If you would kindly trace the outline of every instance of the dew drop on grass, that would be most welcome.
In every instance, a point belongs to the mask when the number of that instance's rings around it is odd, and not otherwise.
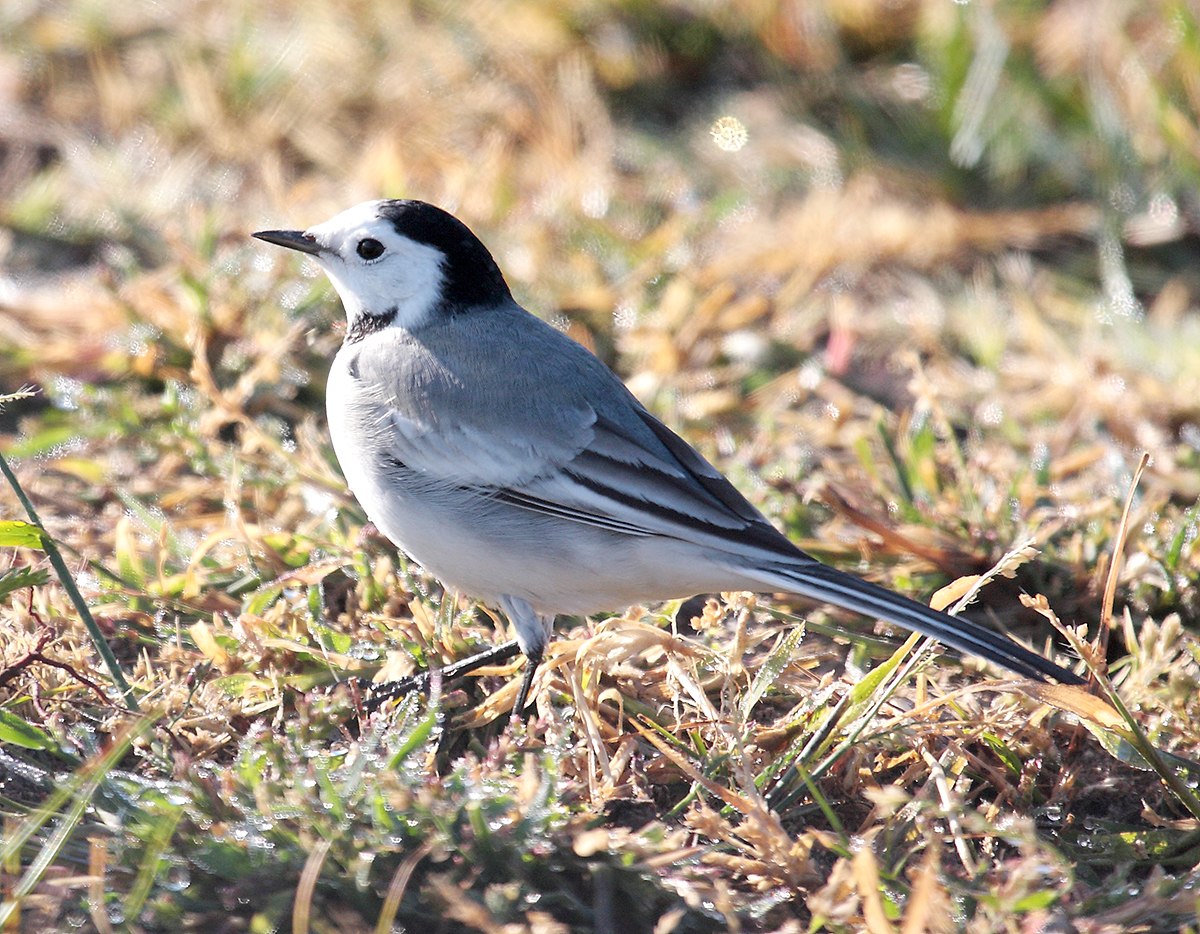
[[[251,815],[248,819],[249,825],[258,833],[263,834],[267,833],[274,829],[275,823],[274,819],[265,815]]]
[[[68,411],[77,411],[80,405],[80,400],[86,388],[85,384],[81,380],[64,376],[59,376],[51,380],[48,394],[55,407]]]
[[[373,660],[379,657],[380,651],[377,647],[369,643],[362,642],[352,645],[345,655],[350,658],[358,660]]]
[[[92,594],[100,589],[100,583],[97,575],[88,571],[78,571],[75,576],[77,587],[83,592],[87,594]]]
[[[281,380],[290,385],[297,387],[303,387],[308,385],[311,381],[311,376],[309,372],[302,368],[286,362],[282,367],[281,372]]]
[[[1011,830],[1016,825],[1017,821],[1015,814],[1007,813],[1000,816],[995,822],[995,828],[998,833],[1005,833]]]
[[[45,450],[35,454],[32,459],[36,462],[43,463],[58,459],[80,451],[85,447],[85,441],[80,437],[76,436],[53,445]]]
[[[175,892],[181,892],[187,889],[190,885],[190,874],[187,869],[181,866],[171,866],[166,872],[160,883],[162,887],[168,891]]]
[[[593,219],[599,219],[606,215],[609,207],[610,197],[607,188],[603,186],[595,186],[586,191],[581,200],[581,207],[586,216]]]
[[[336,506],[333,494],[328,490],[311,485],[304,485],[301,489],[301,495],[307,512],[312,515],[320,515],[329,514],[328,518],[335,518]]]
[[[297,281],[283,288],[280,294],[278,301],[281,308],[289,312],[295,312],[310,291],[310,286],[305,282]]]
[[[694,250],[689,242],[682,241],[669,248],[664,259],[664,265],[666,269],[674,271],[681,270],[694,260]]]
[[[797,381],[802,388],[808,390],[815,390],[820,383],[823,377],[823,367],[818,363],[811,359],[800,367],[797,373]]]
[[[717,119],[710,128],[710,133],[716,146],[720,149],[727,152],[738,152],[745,146],[748,140],[748,133],[743,123],[734,116],[724,116]]]
[[[618,330],[625,331],[629,330],[637,323],[637,312],[633,305],[629,302],[623,301],[616,306],[614,313],[614,325]]]

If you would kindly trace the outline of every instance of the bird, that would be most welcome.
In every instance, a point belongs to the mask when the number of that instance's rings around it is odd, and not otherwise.
[[[792,593],[897,625],[1030,679],[1082,685],[1080,676],[989,628],[945,613],[818,560],[792,543],[703,456],[650,412],[600,359],[579,343],[518,304],[492,254],[466,224],[444,209],[415,199],[365,201],[305,230],[262,230],[253,238],[310,256],[329,278],[344,307],[347,325],[326,384],[328,433],[349,489],[381,533],[446,587],[504,611],[527,663],[513,710],[523,717],[535,672],[551,637],[554,620],[714,592]]]

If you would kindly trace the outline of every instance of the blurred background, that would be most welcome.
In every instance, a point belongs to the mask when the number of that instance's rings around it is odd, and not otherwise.
[[[1185,2],[952,3],[938,0],[682,3],[619,2],[325,3],[15,3],[0,12],[0,328],[0,385],[37,384],[42,395],[4,414],[13,454],[80,474],[82,458],[101,462],[89,479],[137,486],[148,463],[168,473],[152,426],[176,432],[166,397],[210,450],[294,442],[297,426],[320,421],[324,369],[338,342],[339,311],[322,276],[246,240],[252,229],[307,226],[367,197],[421,197],[457,213],[489,244],[521,302],[600,353],[650,406],[737,475],[792,532],[852,556],[889,543],[836,522],[861,512],[890,528],[909,521],[931,557],[958,549],[986,561],[1025,531],[1053,524],[1067,565],[1095,558],[1072,532],[1098,522],[1102,548],[1140,452],[1151,452],[1144,551],[1189,559],[1200,452],[1200,263],[1200,46],[1195,9]],[[54,493],[68,515],[94,512],[87,485]],[[1171,566],[1153,584],[1177,599]]]
[[[0,391],[38,390],[0,411],[0,446],[65,550],[136,683],[158,692],[197,759],[226,762],[237,733],[281,710],[280,685],[327,671],[331,641],[360,660],[396,646],[458,652],[424,602],[437,588],[397,563],[384,544],[359,539],[362,516],[342,488],[324,431],[323,382],[344,326],[334,294],[314,266],[248,239],[259,228],[304,228],[369,197],[412,197],[437,203],[466,221],[493,252],[520,302],[597,352],[660,417],[694,443],[804,548],[919,597],[1030,545],[1041,557],[987,592],[986,613],[1009,629],[1045,641],[1044,621],[1018,603],[1017,589],[1045,593],[1064,620],[1095,625],[1135,466],[1151,455],[1132,502],[1109,655],[1151,718],[1176,724],[1175,749],[1195,749],[1200,489],[1200,23],[1189,0],[680,0],[129,2],[6,0],[0,8]],[[61,619],[60,656],[96,664],[60,590],[36,588],[40,617]],[[320,627],[320,593],[280,585],[293,572],[351,589],[338,626]],[[0,645],[29,646],[40,628],[17,595],[0,620]],[[44,688],[70,698],[79,684],[50,668]],[[1077,909],[1082,898],[1059,866],[1052,888]],[[841,666],[847,650],[808,648],[819,662]],[[459,630],[493,638],[496,627],[478,615]],[[799,918],[834,910],[810,890]],[[5,491],[3,518],[21,515]],[[45,715],[72,721],[70,704]]]

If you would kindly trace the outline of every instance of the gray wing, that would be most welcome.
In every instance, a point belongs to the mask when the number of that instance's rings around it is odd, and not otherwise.
[[[469,313],[423,328],[415,338],[397,330],[392,344],[376,340],[358,356],[355,366],[358,377],[384,405],[380,439],[390,456],[410,470],[448,485],[469,488],[521,508],[629,535],[661,535],[732,550],[754,547],[769,557],[794,559],[799,552],[715,468],[648,412],[604,364],[577,343],[516,306]]]

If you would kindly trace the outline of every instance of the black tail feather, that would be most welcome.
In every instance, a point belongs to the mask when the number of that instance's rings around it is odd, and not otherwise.
[[[780,588],[846,609],[884,620],[933,638],[961,652],[981,658],[1019,675],[1044,682],[1052,680],[1065,684],[1084,684],[1084,679],[1006,637],[970,621],[941,612],[835,568],[814,561],[800,566],[770,569]]]

